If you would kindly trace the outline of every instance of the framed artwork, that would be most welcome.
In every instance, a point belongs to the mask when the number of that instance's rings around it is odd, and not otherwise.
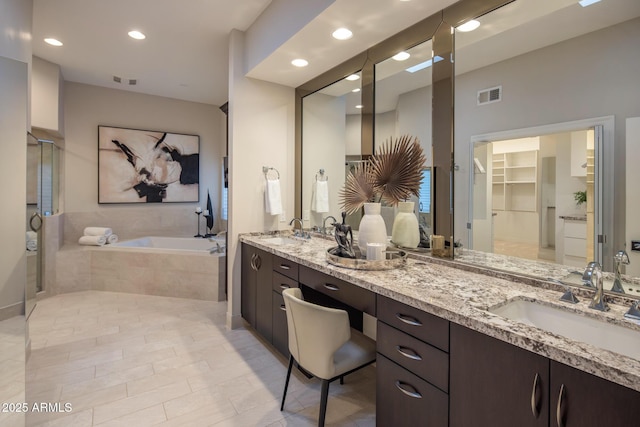
[[[199,136],[158,131],[142,130],[103,126],[98,126],[98,203],[136,203],[195,202],[199,201]]]

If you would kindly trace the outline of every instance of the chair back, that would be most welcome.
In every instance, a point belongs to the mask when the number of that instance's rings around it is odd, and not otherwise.
[[[304,301],[300,289],[296,288],[283,290],[283,294],[286,310],[288,329],[288,341],[289,351],[298,364],[315,376],[322,379],[332,379],[335,375],[335,366],[333,356],[336,351],[350,339],[350,326],[347,311],[325,307]]]

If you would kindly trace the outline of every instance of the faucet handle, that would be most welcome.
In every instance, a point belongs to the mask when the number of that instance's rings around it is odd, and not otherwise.
[[[575,295],[571,286],[557,279],[551,278],[546,279],[550,281],[565,287],[565,291],[563,294],[560,298],[561,301],[569,302],[570,303],[575,304],[579,302],[579,300]]]
[[[624,317],[629,319],[636,320],[640,320],[640,301],[636,300],[636,301],[632,303],[631,307],[629,309],[624,315]]]

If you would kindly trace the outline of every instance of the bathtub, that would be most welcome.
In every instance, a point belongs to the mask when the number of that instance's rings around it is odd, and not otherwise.
[[[96,290],[176,297],[216,301],[226,300],[225,287],[225,279],[226,257],[223,250],[225,243],[225,238],[188,238],[150,236],[92,248],[90,265],[91,279],[91,288]]]

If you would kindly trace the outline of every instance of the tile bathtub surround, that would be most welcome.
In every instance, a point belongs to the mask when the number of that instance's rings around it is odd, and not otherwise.
[[[296,372],[292,378],[284,413],[279,409],[286,368],[286,360],[272,352],[255,334],[244,329],[230,331],[225,329],[226,303],[142,295],[94,291],[87,291],[56,296],[40,301],[30,319],[32,354],[27,365],[27,402],[70,402],[74,411],[67,413],[29,413],[28,426],[223,426],[316,426],[321,384]],[[343,386],[336,383],[330,390],[327,425],[354,426],[375,426],[375,368],[371,367],[347,377]]]
[[[490,313],[488,309],[515,298],[533,300],[552,305],[563,305],[567,310],[576,311],[587,316],[595,316],[609,323],[620,324],[637,331],[640,337],[640,326],[622,317],[628,306],[612,305],[611,311],[606,313],[596,312],[588,308],[589,298],[583,298],[580,303],[571,306],[558,302],[562,292],[508,280],[502,278],[451,267],[454,263],[445,264],[425,256],[410,256],[404,267],[386,271],[371,271],[353,270],[332,265],[326,261],[326,249],[336,245],[334,241],[321,238],[313,238],[301,244],[287,245],[274,245],[268,243],[257,234],[240,235],[240,240],[269,252],[406,304],[541,355],[630,388],[640,391],[640,360],[627,357],[584,343],[575,341]]]

